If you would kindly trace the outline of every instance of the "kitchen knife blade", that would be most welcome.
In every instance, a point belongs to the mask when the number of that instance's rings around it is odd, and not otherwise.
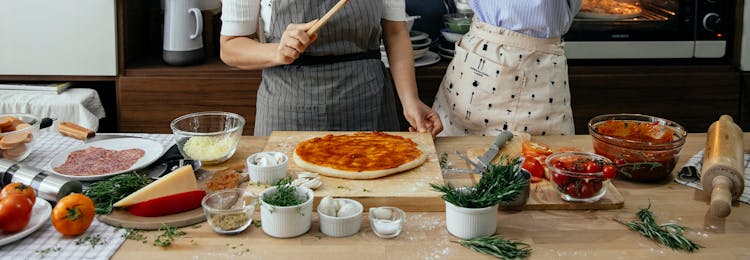
[[[468,163],[478,172],[479,172],[483,171],[485,167],[478,163],[468,158],[465,154],[460,151],[456,150],[455,153],[462,159]]]
[[[494,158],[498,153],[501,147],[509,140],[513,137],[513,133],[510,131],[502,131],[498,134],[493,143],[489,148],[483,155],[478,158],[479,162],[484,166],[482,167],[487,167]]]

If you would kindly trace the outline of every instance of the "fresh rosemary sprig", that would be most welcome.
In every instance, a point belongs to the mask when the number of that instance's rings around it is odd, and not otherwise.
[[[271,205],[280,207],[289,206],[293,206],[301,204],[305,202],[308,198],[306,196],[302,196],[305,198],[300,198],[297,194],[296,190],[296,186],[291,185],[292,178],[287,176],[276,183],[276,191],[270,194],[265,194],[262,200]]]
[[[502,259],[515,259],[528,257],[532,251],[529,245],[525,243],[517,241],[508,240],[496,235],[494,236],[490,236],[456,241],[452,241],[460,244],[465,247],[481,253],[493,256]]]
[[[179,230],[174,227],[163,225],[157,230],[162,233],[156,237],[153,243],[154,246],[167,247],[171,246],[172,242],[178,238],[187,234],[183,231]]]
[[[521,173],[520,160],[516,158],[509,160],[506,158],[501,158],[500,162],[505,162],[505,164],[492,164],[487,167],[482,174],[482,177],[477,184],[471,187],[461,188],[456,187],[449,183],[445,185],[430,184],[433,190],[445,193],[442,197],[444,200],[456,206],[468,208],[481,208],[493,206],[502,203],[507,203],[513,201],[528,184],[528,179]]]
[[[83,193],[94,201],[96,212],[96,214],[110,214],[112,210],[113,204],[150,183],[150,180],[144,175],[134,171],[132,172],[115,176],[106,180],[100,181],[92,184],[90,188]]]
[[[656,224],[654,216],[650,210],[650,204],[649,207],[641,209],[637,214],[639,221],[625,222],[619,219],[614,220],[626,226],[632,230],[638,232],[642,235],[651,239],[658,243],[662,244],[669,247],[674,250],[679,250],[692,253],[697,251],[704,246],[702,246],[693,242],[684,235],[685,227],[673,223],[661,224],[662,225]]]

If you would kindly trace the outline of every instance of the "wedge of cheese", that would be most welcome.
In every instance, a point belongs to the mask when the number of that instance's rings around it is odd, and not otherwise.
[[[149,184],[112,205],[115,207],[125,207],[145,201],[176,194],[198,190],[197,180],[191,165],[186,165],[164,176],[158,180]]]

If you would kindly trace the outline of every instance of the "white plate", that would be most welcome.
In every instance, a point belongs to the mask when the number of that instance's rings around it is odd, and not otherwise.
[[[414,50],[419,49],[428,48],[432,42],[433,41],[429,38],[427,38],[422,40],[416,41],[412,41],[412,46]]]
[[[438,53],[439,56],[447,60],[447,61],[451,61],[453,59],[453,55],[444,53],[442,51]]]
[[[49,219],[51,215],[52,208],[50,204],[45,200],[41,198],[37,197],[33,206],[32,211],[31,217],[26,227],[22,230],[17,233],[9,234],[0,233],[0,246],[2,246],[14,242],[27,236],[37,230],[45,224]]]
[[[443,46],[439,45],[438,44],[438,48],[440,51],[441,52],[445,54],[450,54],[451,56],[455,54],[455,50],[444,48]],[[440,54],[439,52],[438,54]]]
[[[431,65],[436,63],[440,61],[440,57],[437,53],[430,51],[428,51],[424,56],[414,61],[414,65],[415,67],[419,67]],[[389,68],[389,64],[387,59],[385,56],[381,56],[381,60],[384,64],[386,68]]]
[[[134,138],[115,138],[88,143],[84,146],[79,147],[60,154],[52,159],[48,165],[49,170],[53,173],[67,178],[82,181],[91,181],[100,180],[108,177],[127,172],[143,168],[154,162],[156,160],[164,153],[164,147],[159,143],[149,139],[133,137]],[[137,148],[144,150],[145,154],[128,169],[121,171],[92,176],[74,176],[62,174],[55,171],[54,168],[64,164],[69,154],[74,151],[85,149],[92,146],[112,150],[121,150]]]
[[[422,40],[428,38],[429,36],[428,34],[420,31],[411,31],[410,34],[410,39],[412,42]]]

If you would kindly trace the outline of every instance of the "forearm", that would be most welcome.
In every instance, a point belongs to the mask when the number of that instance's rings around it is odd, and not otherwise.
[[[383,30],[383,36],[389,62],[391,74],[393,78],[401,103],[405,106],[410,105],[419,100],[415,76],[413,52],[409,32],[407,31],[405,22],[398,22],[383,20],[381,23]]]
[[[276,50],[279,44],[273,43],[261,43],[256,40],[249,37],[239,36],[230,36],[220,35],[220,56],[222,61],[226,64],[230,66],[246,70],[254,70],[281,65],[275,58]]]

